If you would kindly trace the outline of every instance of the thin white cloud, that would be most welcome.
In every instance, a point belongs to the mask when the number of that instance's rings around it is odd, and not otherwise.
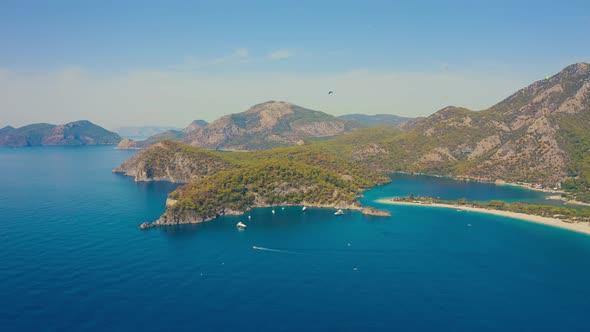
[[[290,51],[286,50],[276,50],[278,51],[271,52],[267,57],[268,59],[273,60],[277,60],[286,59],[292,56],[292,54]]]
[[[238,63],[248,61],[249,55],[249,50],[246,48],[236,48],[232,53],[210,59],[200,59],[190,56],[185,59],[184,63],[171,66],[170,68],[173,70],[182,71],[189,71],[203,69],[225,64]]]
[[[249,50],[245,48],[239,48],[235,50],[235,54],[239,56],[240,57],[248,57],[249,55]]]

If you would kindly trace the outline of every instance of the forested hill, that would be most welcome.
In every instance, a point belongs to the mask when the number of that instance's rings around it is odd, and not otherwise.
[[[356,199],[364,189],[390,181],[383,174],[353,162],[346,156],[341,156],[320,145],[294,146],[254,152],[218,152],[201,149],[177,142],[162,141],[142,151],[113,171],[132,176],[138,181],[165,180],[184,183],[191,182],[179,188],[169,196],[172,202],[159,224],[199,222],[213,218],[228,211],[243,211],[256,206],[305,204],[319,206],[331,206],[343,208],[361,208]]]

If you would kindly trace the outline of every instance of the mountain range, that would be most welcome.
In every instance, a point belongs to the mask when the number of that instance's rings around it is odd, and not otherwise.
[[[155,225],[209,220],[230,210],[239,213],[256,206],[303,204],[326,206],[354,206],[354,200],[361,190],[384,181],[380,176],[387,172],[416,172],[487,181],[528,183],[540,188],[563,188],[570,198],[589,202],[590,195],[590,64],[579,63],[567,67],[554,76],[533,83],[486,110],[476,111],[454,106],[445,107],[428,117],[410,120],[401,128],[385,127],[358,129],[326,140],[312,141],[300,146],[267,149],[248,153],[213,153],[177,142],[163,142],[145,149],[114,171],[134,176],[137,181],[164,180],[178,180],[190,183],[171,193],[167,211]],[[258,123],[247,119],[260,119],[260,110],[278,111],[274,102],[254,106],[246,116],[224,116],[222,124],[233,123],[238,129],[260,128]],[[220,139],[211,140],[212,145],[200,143],[203,147],[217,149],[221,146],[240,147],[240,140],[234,141],[236,136],[219,129]],[[270,123],[265,131],[255,131],[263,143],[276,124]],[[277,104],[279,114],[293,108],[292,103]],[[198,137],[205,132],[205,127],[198,130],[199,135],[189,135],[183,140],[194,143],[189,137]],[[336,133],[347,130],[348,123],[344,123]],[[318,180],[318,187],[308,181],[306,177]],[[328,179],[328,183],[319,182],[322,178]]]
[[[241,113],[225,115],[209,124],[201,120],[197,120],[182,131],[169,131],[163,134],[153,136],[144,141],[137,142],[130,140],[123,140],[117,148],[124,149],[141,149],[165,139],[170,139],[207,149],[229,151],[246,151],[259,150],[282,146],[302,144],[307,140],[337,136],[365,126],[357,121],[352,121],[333,116],[323,112],[308,109],[286,102],[270,101],[256,105]]]

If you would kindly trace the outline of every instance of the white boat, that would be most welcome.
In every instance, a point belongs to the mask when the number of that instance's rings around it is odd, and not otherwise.
[[[307,209],[307,207],[305,206],[303,206],[302,211],[306,211]]]
[[[247,225],[241,222],[238,222],[236,225],[237,227],[241,229],[244,229],[248,226]]]
[[[339,215],[343,215],[344,213],[342,209],[338,209],[334,214],[334,215],[339,216]]]
[[[272,211],[272,214],[275,214],[275,209],[272,209],[271,213]]]
[[[280,208],[283,210],[285,210],[285,207]]]

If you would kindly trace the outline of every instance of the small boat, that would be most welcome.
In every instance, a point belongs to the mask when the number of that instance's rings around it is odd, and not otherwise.
[[[343,215],[344,213],[342,209],[338,209],[334,214],[334,215],[339,216],[339,215]]]
[[[251,216],[249,214],[248,219],[251,219]]]
[[[305,206],[303,206],[302,211],[306,211],[307,209],[307,207]]]
[[[283,210],[285,210],[285,207],[280,208]]]
[[[241,222],[238,222],[236,225],[237,227],[241,229],[244,229],[248,226],[247,225]]]
[[[272,209],[271,213],[272,211],[272,214],[275,214],[275,209]]]

